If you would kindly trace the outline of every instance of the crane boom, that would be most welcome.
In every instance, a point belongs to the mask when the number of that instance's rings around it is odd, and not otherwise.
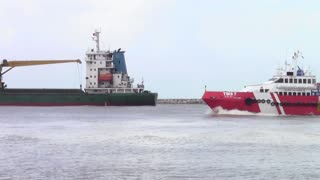
[[[81,64],[81,63],[80,59],[72,60],[29,60],[31,61],[23,60],[9,61],[5,59],[4,59],[0,65],[0,89],[2,89],[6,87],[6,86],[2,80],[3,75],[15,67],[26,66],[43,65],[53,64],[66,63],[70,63],[75,62]],[[3,67],[8,67],[10,68],[3,72],[2,71]]]
[[[11,61],[3,60],[2,64],[0,64],[1,67],[14,67],[25,66],[42,65],[53,64],[64,63],[68,63],[75,62],[81,64],[81,61],[78,59],[74,60],[46,60],[28,61],[21,60],[15,61]]]

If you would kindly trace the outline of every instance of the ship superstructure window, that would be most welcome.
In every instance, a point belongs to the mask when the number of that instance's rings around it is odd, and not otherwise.
[[[285,79],[285,83],[288,83],[288,79],[286,77]]]
[[[284,92],[285,97],[287,94],[287,92]]]
[[[306,79],[303,79],[303,84],[306,84]]]
[[[297,83],[297,79],[294,79],[294,83],[296,84]]]
[[[283,95],[283,93],[281,92],[279,92],[279,95]]]
[[[310,96],[310,92],[307,92],[306,95],[309,96]]]
[[[297,95],[300,96],[301,96],[301,92],[298,92]]]
[[[302,79],[300,79],[297,81],[301,84],[302,83]]]
[[[293,79],[289,79],[289,83],[293,83]]]
[[[296,96],[296,92],[293,92],[293,96]]]
[[[288,95],[291,96],[292,94],[292,92],[288,92]]]
[[[302,96],[305,96],[306,95],[305,92],[302,92]]]
[[[308,84],[311,84],[311,79],[308,79],[307,83],[308,81]]]
[[[312,83],[315,84],[316,83],[316,79],[312,79]]]
[[[281,78],[277,80],[276,83],[283,83],[283,78]]]
[[[270,89],[265,89],[265,93],[267,93],[269,90]]]

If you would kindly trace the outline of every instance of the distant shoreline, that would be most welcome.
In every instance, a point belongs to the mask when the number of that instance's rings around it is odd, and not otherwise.
[[[160,104],[204,104],[203,100],[201,99],[158,99],[157,103]]]

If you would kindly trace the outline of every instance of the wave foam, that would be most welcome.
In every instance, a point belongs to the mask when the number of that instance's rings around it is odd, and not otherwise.
[[[273,114],[259,113],[255,113],[247,111],[243,111],[235,109],[233,110],[229,110],[223,109],[220,105],[219,107],[213,108],[209,113],[213,115],[235,115],[252,116],[280,116],[277,114]]]

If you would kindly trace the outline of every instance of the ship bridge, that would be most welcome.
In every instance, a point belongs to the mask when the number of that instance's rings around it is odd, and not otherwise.
[[[133,87],[134,79],[130,78],[127,72],[125,57],[125,51],[121,50],[121,48],[112,52],[108,50],[109,51],[104,51],[100,50],[99,41],[100,43],[100,32],[96,30],[93,34],[93,39],[96,43],[96,48],[87,51],[85,60],[86,62],[86,86],[85,91],[89,93],[140,93],[144,91],[144,86],[142,81],[142,84],[138,84],[136,88]]]
[[[319,88],[316,82],[316,77],[309,72],[304,70],[297,65],[297,61],[299,58],[303,58],[302,54],[297,50],[292,58],[292,64],[288,64],[286,61],[284,67],[277,70],[277,74],[267,81],[265,83],[245,86],[242,92],[253,92],[268,93],[272,92],[281,95],[291,95],[304,96],[304,95],[308,96],[312,95],[312,91]]]

